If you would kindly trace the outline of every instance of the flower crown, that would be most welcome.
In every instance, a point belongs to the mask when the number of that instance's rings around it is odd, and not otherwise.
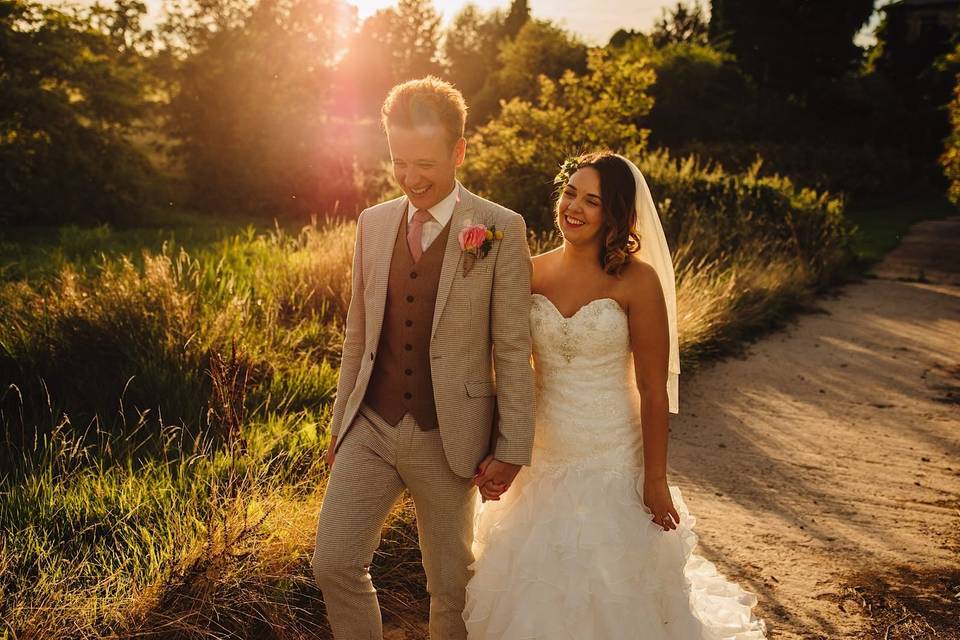
[[[560,169],[552,182],[556,186],[566,184],[572,176],[580,167],[580,157],[569,157],[560,165]]]

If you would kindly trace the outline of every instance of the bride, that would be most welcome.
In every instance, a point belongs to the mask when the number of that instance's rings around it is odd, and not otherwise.
[[[647,183],[636,166],[624,157],[603,151],[568,161],[557,178],[560,192],[555,214],[564,239],[562,246],[534,258],[531,322],[537,389],[536,432],[532,464],[508,486],[489,481],[482,464],[476,480],[485,501],[477,515],[474,574],[468,586],[464,618],[471,640],[753,639],[766,637],[764,623],[751,615],[756,598],[724,578],[709,561],[691,552],[698,538],[678,487],[667,485],[668,411],[676,414],[679,370],[674,275],[668,248]]]

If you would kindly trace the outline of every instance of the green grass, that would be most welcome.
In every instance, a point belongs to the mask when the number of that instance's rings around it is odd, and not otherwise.
[[[17,637],[92,638],[143,635],[161,638],[264,637],[285,638],[329,637],[309,568],[316,514],[326,474],[322,459],[337,376],[343,322],[350,296],[354,223],[327,223],[294,230],[212,223],[190,228],[27,230],[4,236],[17,255],[0,258],[0,422],[4,435],[0,463],[0,618]],[[783,184],[766,186],[784,197],[764,196],[765,225],[742,225],[736,250],[726,250],[710,230],[725,228],[709,206],[683,220],[691,230],[677,249],[680,346],[685,371],[781,318],[842,268],[846,233],[838,223],[839,202]],[[412,509],[408,500],[393,512],[374,570],[385,610],[397,621],[424,614],[425,594]],[[547,234],[532,242],[534,253],[557,244],[558,237]],[[684,197],[695,198],[701,185],[683,176]],[[778,228],[774,206],[781,206],[789,228]]]
[[[846,212],[847,219],[857,228],[852,239],[852,249],[858,261],[863,264],[870,264],[879,260],[889,251],[897,246],[912,225],[924,220],[940,218],[957,214],[958,210],[943,197],[929,196],[867,201]]]
[[[154,221],[144,221],[144,225],[133,228],[116,228],[106,224],[92,227],[67,226],[59,227],[13,227],[0,230],[0,281],[49,278],[69,264],[80,271],[94,267],[105,258],[115,258],[126,255],[137,262],[143,251],[160,252],[165,245],[193,250],[207,247],[236,233],[245,228],[264,230],[272,226],[269,222],[243,217],[222,217],[214,218],[181,212],[176,212]]]

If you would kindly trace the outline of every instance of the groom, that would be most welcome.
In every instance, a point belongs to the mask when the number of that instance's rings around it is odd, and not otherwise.
[[[312,565],[336,640],[379,640],[382,636],[380,609],[368,570],[388,514],[406,487],[415,502],[422,558],[431,600],[429,629],[432,640],[466,639],[462,613],[470,571],[475,497],[474,476],[481,465],[480,481],[507,487],[532,454],[534,398],[529,321],[531,263],[523,217],[467,191],[454,177],[464,158],[466,106],[459,91],[446,82],[430,77],[394,86],[383,104],[382,115],[396,179],[405,196],[366,209],[358,219],[352,276],[353,292],[348,311],[327,461],[333,467],[320,512]]]

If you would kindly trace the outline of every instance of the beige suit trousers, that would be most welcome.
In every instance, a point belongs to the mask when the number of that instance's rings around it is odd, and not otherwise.
[[[422,431],[408,412],[396,426],[391,426],[364,404],[338,450],[320,512],[312,567],[326,605],[335,640],[381,640],[382,623],[379,605],[369,570],[386,519],[406,486],[415,504],[422,558],[431,599],[429,628],[431,640],[465,640],[466,632],[462,616],[465,600],[465,588],[471,573],[467,567],[475,560],[472,553],[473,521],[476,491],[471,479],[455,475],[446,461],[439,430]]]

